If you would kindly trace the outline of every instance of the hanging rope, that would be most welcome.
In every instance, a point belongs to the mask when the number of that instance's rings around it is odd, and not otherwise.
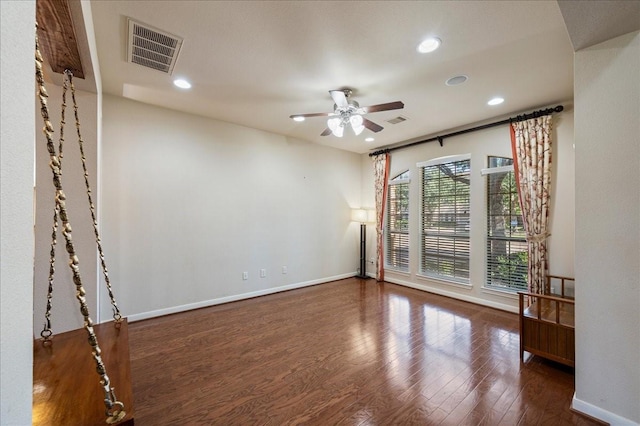
[[[59,209],[57,203],[54,203],[53,223],[52,227],[50,253],[48,285],[47,299],[44,328],[40,334],[43,339],[43,344],[49,344],[52,336],[51,315],[55,269],[55,252],[57,241],[57,237]],[[58,149],[58,157],[60,164],[60,172],[62,172],[63,146],[64,140],[65,111],[66,109],[66,95],[68,87],[66,78],[63,83],[62,102],[61,110],[60,133]],[[46,98],[49,97],[42,85],[40,94]]]
[[[84,143],[81,135],[80,124],[78,113],[78,106],[76,100],[75,88],[73,82],[73,73],[69,70],[64,70],[70,84],[74,110],[75,122],[78,139],[78,143],[80,151],[86,189],[92,221],[96,244],[98,249],[101,266],[113,312],[113,318],[116,323],[122,322],[122,317],[113,293],[109,277],[99,233],[94,204],[92,200],[92,192],[89,181],[89,175],[87,170],[86,159],[84,151]]]
[[[72,239],[72,229],[69,223],[65,202],[66,198],[61,181],[60,159],[56,152],[52,138],[53,130],[49,117],[47,102],[48,95],[44,87],[44,79],[42,69],[43,60],[40,52],[37,34],[37,25],[36,23],[35,52],[36,78],[38,85],[39,98],[44,125],[43,132],[47,141],[47,147],[50,157],[49,165],[53,173],[53,182],[56,192],[55,200],[57,210],[62,226],[62,234],[65,238],[66,250],[69,256],[69,265],[73,275],[73,281],[76,287],[76,297],[80,306],[80,311],[84,319],[84,327],[87,332],[89,342],[92,348],[92,353],[104,392],[106,423],[111,424],[116,423],[126,416],[123,403],[117,400],[101,356],[101,351],[93,327],[94,323],[90,317],[79,269],[79,262]]]

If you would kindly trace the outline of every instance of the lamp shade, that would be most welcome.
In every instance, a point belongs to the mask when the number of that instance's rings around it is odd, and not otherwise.
[[[370,210],[366,210],[367,214],[367,222],[372,223],[376,223],[376,211],[372,209],[368,209]]]
[[[351,214],[351,220],[355,222],[358,222],[363,223],[367,222],[367,211],[363,209],[352,209]]]
[[[350,123],[355,134],[358,135],[364,130],[363,119],[363,117],[359,115],[352,115],[350,118]]]
[[[337,117],[333,117],[333,118],[328,119],[327,124],[329,128],[335,136],[340,137],[344,136],[343,135],[344,129],[344,125],[341,118]]]

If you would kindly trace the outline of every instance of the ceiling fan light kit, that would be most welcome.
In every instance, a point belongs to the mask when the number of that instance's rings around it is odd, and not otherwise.
[[[309,117],[326,116],[330,117],[327,121],[327,129],[321,133],[322,137],[332,134],[337,137],[343,137],[345,128],[350,126],[356,136],[360,135],[366,128],[374,132],[379,132],[384,128],[362,116],[369,113],[399,109],[403,109],[404,105],[401,101],[397,101],[383,104],[379,104],[366,107],[360,107],[358,103],[354,100],[349,99],[352,93],[352,89],[329,90],[329,92],[334,102],[334,112],[324,113],[297,114],[289,116],[296,121],[303,121],[305,117]]]
[[[360,115],[352,115],[349,120],[352,128],[355,134],[357,135],[361,134],[364,129],[363,121],[364,121],[362,116]]]
[[[334,117],[327,119],[327,124],[333,135],[337,137],[343,137],[345,127],[350,125],[356,136],[361,134],[365,127],[363,123],[364,121],[363,116],[356,114],[348,116]]]
[[[328,118],[327,124],[333,135],[337,136],[338,137],[342,137],[344,132],[344,123],[342,119],[338,117]]]

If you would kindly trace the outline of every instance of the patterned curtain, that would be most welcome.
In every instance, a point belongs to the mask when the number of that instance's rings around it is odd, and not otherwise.
[[[373,157],[375,184],[376,229],[377,235],[377,241],[376,248],[377,252],[376,273],[376,277],[377,281],[384,281],[384,251],[383,240],[384,218],[384,211],[386,203],[389,170],[390,164],[390,153],[385,153]]]
[[[548,268],[547,249],[549,203],[550,199],[551,151],[552,144],[551,137],[551,115],[539,117],[511,124],[511,137],[514,160],[514,169],[528,246],[528,285],[530,293],[543,293]]]

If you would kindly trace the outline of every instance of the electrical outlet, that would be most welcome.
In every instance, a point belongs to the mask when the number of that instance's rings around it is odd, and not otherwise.
[[[242,273],[242,279],[244,280],[248,280],[248,271],[247,273],[246,271]]]
[[[265,278],[267,273],[266,268],[265,270],[264,268],[260,270],[260,274],[261,278]]]
[[[288,273],[288,269],[287,266],[282,266],[282,274],[286,274]]]

